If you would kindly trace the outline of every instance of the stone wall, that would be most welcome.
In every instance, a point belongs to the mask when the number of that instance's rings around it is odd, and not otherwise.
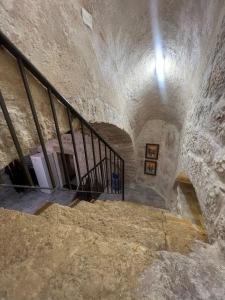
[[[111,88],[102,75],[92,42],[93,38],[93,32],[83,24],[81,13],[82,1],[68,1],[64,2],[43,0],[37,2],[9,0],[11,1],[0,1],[0,28],[30,60],[68,100],[82,115],[90,121],[104,121],[118,124],[122,128],[129,127],[126,118],[120,114],[120,100],[116,91]],[[23,149],[24,154],[28,154],[30,149],[36,146],[39,142],[34,125],[16,62],[6,51],[0,49],[0,86]],[[31,88],[44,136],[46,140],[56,137],[47,93],[30,75]],[[1,114],[0,123],[0,169],[16,157],[16,153],[6,125]],[[68,127],[64,108],[58,104],[57,110],[62,132],[67,131]]]
[[[212,239],[219,238],[225,239],[225,152],[225,79],[224,81],[225,67],[224,59],[225,53],[225,17],[219,25],[217,33],[215,36],[215,42],[211,49],[209,58],[204,70],[204,74],[201,86],[193,101],[192,108],[188,114],[186,125],[182,135],[182,148],[179,165],[181,169],[186,170],[194,186],[200,203],[201,209],[204,214],[208,231]]]

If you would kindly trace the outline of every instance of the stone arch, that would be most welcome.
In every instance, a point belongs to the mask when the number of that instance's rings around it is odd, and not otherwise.
[[[92,123],[92,125],[99,133],[119,154],[125,161],[125,182],[126,186],[127,186],[132,183],[135,179],[135,167],[134,146],[132,140],[128,133],[121,129],[115,125],[107,123],[101,122],[94,122],[96,123]]]
[[[166,207],[166,201],[164,197],[156,191],[153,186],[148,185],[143,187],[140,183],[137,182],[137,174],[139,161],[137,159],[137,150],[131,138],[128,133],[116,126],[108,123],[99,122],[101,123],[92,123],[92,125],[105,139],[121,156],[125,161],[125,199],[130,201],[143,203],[157,207],[164,208]]]

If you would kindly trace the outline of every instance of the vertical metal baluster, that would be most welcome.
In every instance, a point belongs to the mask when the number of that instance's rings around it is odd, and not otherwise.
[[[112,177],[112,156],[111,149],[109,149],[110,153],[110,174],[111,188],[111,193],[113,193]]]
[[[88,190],[93,191],[92,186],[93,188],[93,181],[92,177],[92,173],[90,170],[89,177],[90,178]]]
[[[104,192],[104,185],[102,179],[102,171],[101,173],[102,169],[101,171],[102,163],[101,161],[100,164],[98,167],[98,174],[99,180],[101,177],[101,181],[99,182],[101,182],[101,186],[100,191],[103,192]]]
[[[109,193],[109,177],[108,170],[109,172],[108,167],[108,163],[107,152],[107,148],[105,143],[105,151],[106,165],[106,177],[107,189],[107,193]]]
[[[115,162],[116,164],[115,157],[115,153],[113,150],[113,172],[115,177],[116,171],[116,167]],[[114,177],[115,182],[114,183],[114,191],[116,194],[116,181]]]
[[[91,191],[95,191],[93,192],[97,191],[95,189],[95,178],[93,170],[91,173]]]
[[[56,111],[54,103],[51,92],[50,88],[48,88],[48,92],[51,108],[53,116],[56,132],[59,144],[61,155],[63,167],[64,172],[65,176],[66,182],[69,186],[69,189],[71,189],[71,184],[69,176],[69,174],[66,162],[64,150],[61,138],[61,135],[58,122]]]
[[[116,173],[118,177],[117,186],[117,194],[121,193],[120,192],[120,181],[119,166],[119,158],[116,154]]]
[[[106,158],[105,157],[103,165],[103,169],[104,183],[104,191],[108,188],[107,183],[107,164],[106,166],[107,162]]]
[[[72,141],[74,152],[75,158],[77,169],[79,180],[79,184],[81,183],[81,179],[80,168],[79,164],[77,151],[76,148],[75,138],[73,129],[72,124],[70,109],[67,106],[67,112],[69,123],[71,133]]]
[[[102,186],[104,187],[104,182],[103,173],[102,158],[101,146],[101,142],[99,138],[98,137],[99,152],[100,165],[101,179]]]
[[[85,159],[87,174],[89,181],[90,181],[89,166],[87,155],[86,140],[85,138],[83,124],[81,120],[80,124],[81,126],[81,130],[83,143],[85,158]]]
[[[38,135],[42,149],[47,167],[52,185],[53,189],[55,187],[55,183],[54,178],[48,156],[46,149],[44,140],[42,134],[41,128],[39,123],[38,118],[33,100],[29,86],[29,85],[25,69],[24,68],[22,61],[18,57],[18,64],[22,79],[27,96],[28,100],[31,110],[33,118]]]
[[[119,195],[121,192],[121,184],[120,169],[120,159],[118,156],[118,181]]]
[[[100,179],[101,177],[101,170],[100,172],[101,161],[97,168],[97,173],[99,185],[99,192],[102,192],[102,184]]]
[[[117,155],[115,155],[115,173],[117,174],[118,178],[117,177],[116,191],[117,195],[119,192],[119,182],[118,169],[117,165],[118,161]]]
[[[91,131],[90,129],[91,133],[91,137],[92,149],[94,164],[94,169],[96,184],[96,188],[98,192],[98,181],[96,167],[96,160],[95,149],[93,135],[92,129]]]
[[[34,186],[34,184],[31,177],[28,169],[25,162],[23,153],[18,139],[12,122],[9,114],[3,97],[1,91],[0,92],[0,106],[2,110],[5,120],[12,138],[17,152],[22,165],[24,171],[28,181],[31,186]]]
[[[125,200],[125,182],[124,184],[125,178],[124,177],[125,163],[123,159],[122,164],[122,200]]]

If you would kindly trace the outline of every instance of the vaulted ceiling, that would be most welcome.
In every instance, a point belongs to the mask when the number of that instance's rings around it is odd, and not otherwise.
[[[103,0],[94,0],[84,3],[92,13],[94,20],[94,35],[93,44],[102,71],[107,84],[114,87],[119,95],[120,107],[128,116],[131,126],[137,135],[148,119],[163,119],[182,127],[187,110],[193,97],[198,89],[210,51],[210,43],[212,44],[217,23],[224,4],[224,0],[139,0]]]

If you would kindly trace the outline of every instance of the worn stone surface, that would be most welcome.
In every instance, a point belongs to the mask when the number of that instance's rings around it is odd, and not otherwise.
[[[224,254],[218,244],[212,245],[203,244],[199,242],[195,244],[194,251],[186,257],[177,253],[161,252],[159,256],[160,260],[156,261],[147,269],[142,274],[139,279],[140,284],[136,296],[137,299],[162,300],[171,299],[178,300],[182,299],[186,300],[197,299],[195,300],[210,299],[224,300],[225,286],[224,282],[225,278],[225,267],[224,263],[225,259]]]
[[[4,299],[63,299],[133,299],[133,290],[136,284],[136,274],[142,271],[145,264],[150,264],[155,254],[149,249],[137,243],[131,243],[124,240],[105,237],[91,231],[75,226],[52,223],[41,217],[36,217],[5,210],[1,210],[1,229],[1,245],[0,249],[1,253],[0,296]]]
[[[177,251],[183,253],[187,253],[190,249],[192,241],[196,239],[205,240],[207,239],[204,231],[201,227],[193,225],[189,220],[181,219],[164,211],[141,205],[128,202],[114,201],[98,201],[94,204],[89,204],[85,202],[81,202],[72,210],[65,208],[62,209],[59,205],[50,206],[42,215],[57,222],[62,222],[68,224],[77,224],[82,227],[96,232],[105,236],[115,237],[119,239],[125,239],[129,241],[137,242],[154,250],[167,249],[171,251]],[[178,236],[180,236],[179,241],[177,241]]]
[[[104,202],[98,201],[95,203],[81,202],[73,208],[65,207],[55,204],[50,206],[38,216],[30,215],[2,209],[0,211],[0,221],[2,225],[0,229],[0,297],[5,300],[42,299],[140,299],[143,297],[136,297],[136,293],[143,286],[138,280],[158,257],[158,250],[173,251],[185,254],[189,252],[194,239],[205,240],[205,233],[199,228],[188,221],[162,210],[128,202],[114,201]]]
[[[223,70],[223,63],[221,63],[221,58],[225,50],[224,37],[224,28],[223,30],[224,19],[223,18],[218,28],[217,36],[215,38],[215,43],[212,47],[208,64],[205,65],[206,70],[203,78],[201,87],[193,100],[193,106],[188,115],[188,121],[182,134],[181,149],[179,168],[186,170],[195,188],[200,204],[202,210],[205,217],[209,234],[214,239],[219,237],[224,238],[224,225],[223,214],[225,202],[224,203],[225,188],[223,175],[224,171],[224,152],[223,148],[224,140],[224,134],[223,130],[224,124],[224,111]]]

